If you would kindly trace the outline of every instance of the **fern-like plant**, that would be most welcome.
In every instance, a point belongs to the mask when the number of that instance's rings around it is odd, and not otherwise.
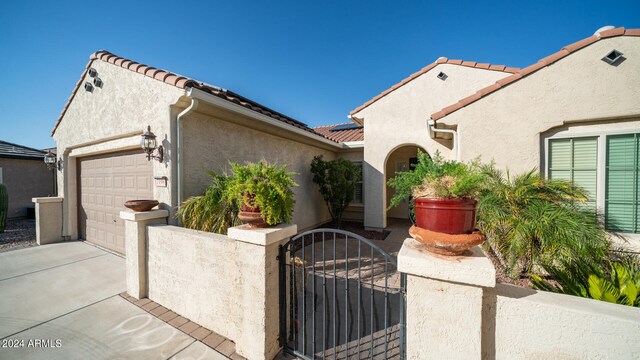
[[[252,208],[259,208],[263,219],[270,225],[291,221],[295,202],[294,195],[292,188],[299,185],[293,179],[296,173],[286,171],[286,165],[278,166],[269,164],[264,160],[256,163],[248,162],[244,165],[231,162],[233,176],[228,185],[226,198],[240,208],[243,204]]]
[[[484,176],[480,170],[480,164],[476,161],[468,163],[446,160],[437,151],[432,159],[428,154],[418,150],[417,162],[414,168],[410,171],[398,173],[395,177],[388,180],[387,184],[395,190],[395,194],[390,201],[389,209],[399,205],[407,199],[420,197],[450,199],[455,198],[476,199],[479,195],[484,185]]]
[[[203,195],[199,196],[191,197],[182,203],[178,210],[177,215],[180,219],[183,226],[187,228],[203,231],[226,234],[229,227],[235,226],[241,224],[237,217],[238,207],[232,202],[227,199],[227,192],[229,183],[231,178],[225,175],[219,175],[212,171],[209,173],[211,180]]]

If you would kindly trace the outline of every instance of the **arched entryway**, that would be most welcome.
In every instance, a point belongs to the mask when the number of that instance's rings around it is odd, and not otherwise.
[[[386,209],[389,205],[391,199],[395,193],[395,190],[387,185],[386,184],[389,179],[395,177],[398,172],[409,171],[417,161],[417,156],[418,150],[425,152],[427,151],[422,147],[414,144],[403,144],[392,150],[387,156],[385,163],[385,185],[386,189],[385,204],[385,215],[388,224],[390,219],[409,219],[408,201],[394,208],[387,210]]]

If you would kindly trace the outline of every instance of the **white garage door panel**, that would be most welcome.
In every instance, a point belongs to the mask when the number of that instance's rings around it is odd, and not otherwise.
[[[135,150],[79,159],[79,230],[81,238],[114,251],[124,254],[124,223],[119,217],[119,212],[125,209],[123,205],[125,201],[137,199],[153,199],[152,178],[152,165],[141,151]]]

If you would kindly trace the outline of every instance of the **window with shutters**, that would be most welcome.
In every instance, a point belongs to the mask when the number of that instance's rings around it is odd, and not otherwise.
[[[363,174],[360,178],[360,181],[355,184],[354,193],[354,197],[352,203],[359,204],[363,204],[363,176],[364,178]],[[362,162],[353,162],[353,164],[357,166],[361,171],[361,175],[362,173]]]
[[[586,137],[584,138],[557,139],[549,140],[549,158],[548,179],[562,179],[572,181],[577,185],[585,189],[589,198],[587,204],[595,210],[597,198],[597,187],[598,137]]]
[[[605,220],[607,229],[620,232],[631,233],[640,233],[640,200],[639,196],[640,190],[639,172],[640,164],[640,134],[626,134],[624,135],[612,135],[607,137],[605,209]]]

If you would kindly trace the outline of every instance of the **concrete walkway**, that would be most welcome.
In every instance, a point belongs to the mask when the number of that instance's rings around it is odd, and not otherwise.
[[[222,359],[226,357],[125,300],[117,295],[125,290],[125,259],[81,242],[68,242],[12,251],[0,254],[0,359]]]

